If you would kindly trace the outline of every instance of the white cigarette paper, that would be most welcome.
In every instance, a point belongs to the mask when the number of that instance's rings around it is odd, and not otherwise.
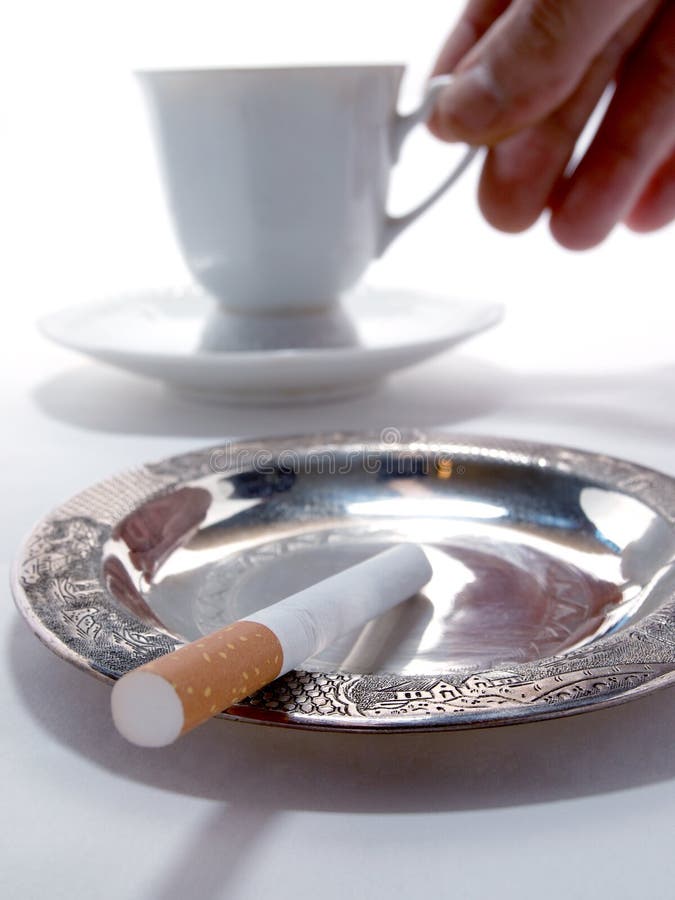
[[[402,543],[210,635],[204,637],[126,674],[113,687],[111,705],[114,722],[121,734],[131,742],[146,747],[164,746],[218,712],[249,696],[279,676],[297,667],[342,635],[360,627],[416,593],[431,579],[432,570],[424,551],[416,545]]]

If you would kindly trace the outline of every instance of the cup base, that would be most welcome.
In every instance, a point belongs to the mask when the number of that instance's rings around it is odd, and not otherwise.
[[[266,351],[300,349],[329,349],[354,347],[359,344],[358,333],[352,320],[340,304],[336,304],[319,310],[298,312],[294,310],[259,313],[246,313],[217,307],[207,316],[200,340],[199,349],[209,353],[247,351]]]

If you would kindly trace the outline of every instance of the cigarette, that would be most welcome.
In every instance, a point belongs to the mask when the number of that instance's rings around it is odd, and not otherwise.
[[[431,579],[432,569],[422,548],[413,544],[400,544],[345,570],[231,625],[180,648],[126,674],[114,684],[111,700],[112,716],[117,729],[128,741],[143,747],[164,747],[222,710],[251,695],[281,675],[297,667],[342,635],[358,628],[419,591]]]

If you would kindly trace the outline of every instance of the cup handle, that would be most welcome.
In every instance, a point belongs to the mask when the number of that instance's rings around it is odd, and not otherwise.
[[[458,164],[435,191],[414,209],[401,216],[392,216],[385,214],[378,255],[382,254],[396,237],[432,205],[455,183],[468,167],[480,149],[470,146]],[[404,116],[397,114],[394,122],[392,139],[394,163],[398,160],[401,148],[409,132],[418,124],[427,120],[431,115],[438,93],[451,82],[453,76],[445,75],[431,79],[428,84],[425,96],[419,108],[412,113]]]

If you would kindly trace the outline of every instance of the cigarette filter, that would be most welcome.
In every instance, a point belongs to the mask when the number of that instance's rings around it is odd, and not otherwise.
[[[113,719],[119,732],[131,742],[146,747],[165,746],[210,717],[253,693],[283,674],[295,668],[342,635],[361,626],[417,592],[430,580],[432,571],[424,551],[416,545],[402,543],[237,622],[127,673],[113,687],[111,702]]]

